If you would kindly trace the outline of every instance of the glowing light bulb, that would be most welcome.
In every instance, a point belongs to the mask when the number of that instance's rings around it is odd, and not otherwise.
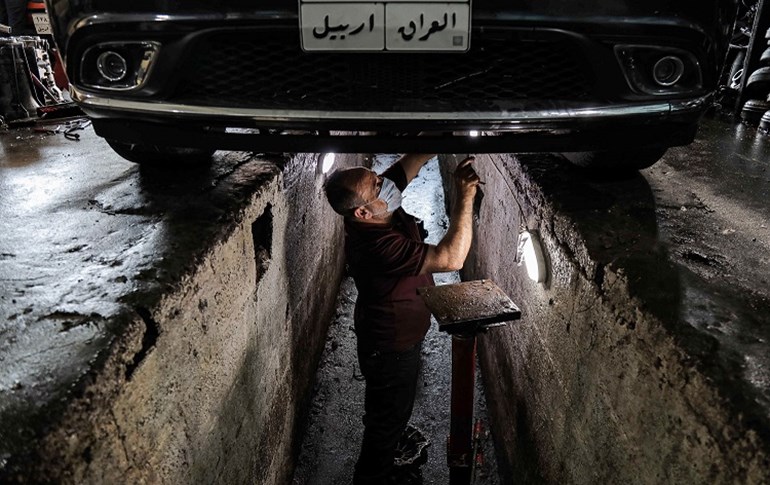
[[[469,134],[472,137],[478,137],[479,135],[479,131],[478,131],[472,130],[474,131],[470,131]]]
[[[545,281],[547,272],[541,246],[536,233],[524,231],[520,235],[518,249],[519,259],[525,266],[529,277],[533,282],[541,283]]]
[[[329,172],[333,166],[335,162],[336,156],[336,154],[332,153],[328,153],[324,156],[322,164],[322,172],[325,174]]]

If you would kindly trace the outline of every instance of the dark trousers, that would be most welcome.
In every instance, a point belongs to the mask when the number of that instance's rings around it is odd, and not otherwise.
[[[16,36],[21,35],[26,35],[31,33],[27,26],[26,18],[27,0],[0,0],[0,24],[4,24],[10,26],[12,30],[11,34]]]
[[[377,352],[366,354],[359,353],[359,363],[366,381],[365,398],[364,433],[360,456],[356,465],[354,477],[354,485],[378,485],[385,482],[392,472],[395,448],[409,421],[413,408],[415,398],[422,341],[411,349],[403,352]]]

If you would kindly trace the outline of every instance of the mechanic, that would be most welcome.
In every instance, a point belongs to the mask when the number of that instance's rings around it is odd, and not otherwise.
[[[11,35],[15,36],[31,34],[26,25],[27,4],[27,0],[0,0],[0,23],[11,27]]]
[[[406,154],[381,175],[362,167],[339,170],[330,175],[325,186],[326,195],[332,208],[345,218],[345,251],[349,272],[354,279],[358,294],[354,316],[359,364],[366,383],[365,394],[364,437],[354,475],[354,484],[378,485],[388,483],[401,483],[393,463],[396,446],[405,430],[412,412],[415,397],[422,342],[430,326],[430,313],[416,290],[420,287],[434,286],[432,273],[460,270],[471,246],[472,232],[472,207],[479,179],[472,166],[473,156],[462,160],[455,172],[456,200],[452,209],[448,231],[442,240],[435,246],[424,243],[425,232],[420,223],[400,207],[401,193],[433,155],[423,154]]]

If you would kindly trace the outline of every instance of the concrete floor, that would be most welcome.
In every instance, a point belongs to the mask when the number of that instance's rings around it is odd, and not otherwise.
[[[26,128],[0,134],[0,355],[0,415],[4,426],[0,438],[0,461],[20,436],[6,424],[14,420],[18,424],[36,419],[39,410],[66,397],[71,385],[85,372],[128,319],[157,302],[177,275],[193,266],[202,241],[213,238],[229,217],[227,213],[245,197],[227,178],[251,157],[235,153],[219,159],[211,171],[184,173],[149,173],[115,155],[103,141],[87,129],[78,141],[69,140],[60,135],[40,134]]]
[[[728,395],[742,407],[746,416],[755,416],[762,424],[758,431],[770,439],[770,326],[770,220],[770,137],[758,133],[753,128],[717,119],[707,119],[701,128],[697,142],[689,147],[673,149],[663,162],[644,172],[654,198],[661,242],[668,245],[671,260],[680,266],[681,291],[675,308],[661,308],[661,311],[678,310],[683,321],[691,325],[695,333],[682,332],[682,337],[692,341],[696,355],[708,356],[714,367],[713,379],[734,384]]]
[[[72,384],[84,375],[129,320],[156,304],[179,276],[199,264],[201,252],[215,241],[221,225],[232,223],[230,215],[270,169],[246,153],[221,154],[211,170],[201,172],[148,173],[112,154],[104,142],[87,129],[78,142],[65,139],[61,134],[46,135],[21,129],[0,133],[0,466],[30,438],[30,429],[40,429],[49,419],[46,414],[61,408],[70,397]],[[656,267],[640,271],[631,289],[648,302],[661,301],[660,313],[680,315],[690,325],[676,330],[688,351],[710,363],[706,371],[764,441],[770,441],[770,284],[770,143],[750,128],[721,119],[705,119],[696,144],[671,150],[664,160],[644,172],[638,212],[654,211],[652,244],[665,246],[668,258],[658,275],[674,275],[683,292],[656,301],[656,288],[641,276],[654,274]],[[361,413],[354,409],[335,422],[333,410],[315,405],[308,436],[319,436],[315,444],[339,440],[339,446],[319,451],[306,446],[295,483],[309,483],[310,472],[332,481],[349,473]],[[319,393],[330,391],[336,378],[352,379],[351,360],[336,361],[341,350],[351,353],[346,321],[352,291],[348,282],[341,293],[339,317],[329,338],[321,372],[333,381],[317,384]],[[428,408],[437,395],[425,394],[418,420],[432,431],[432,471],[426,473],[426,483],[442,483],[444,445],[443,414]],[[440,389],[447,376],[446,363],[426,364],[425,389]],[[572,193],[564,204],[565,210],[585,208],[590,213],[595,193]],[[593,233],[607,254],[625,243],[622,233]],[[445,337],[434,335],[425,353],[446,356]],[[345,433],[338,438],[325,437],[324,419]],[[545,161],[542,170],[560,170],[558,162]],[[612,216],[597,211],[592,215],[598,222]],[[337,450],[346,454],[341,463],[332,463]],[[484,483],[496,483],[494,468]],[[590,233],[590,223],[578,229]],[[548,185],[548,176],[535,178]]]

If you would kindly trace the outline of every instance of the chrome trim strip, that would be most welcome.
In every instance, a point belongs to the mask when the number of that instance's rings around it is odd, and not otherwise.
[[[346,112],[311,110],[279,110],[244,108],[196,106],[182,104],[115,99],[89,94],[71,86],[72,98],[86,108],[106,109],[136,113],[159,113],[184,117],[209,117],[213,119],[227,119],[266,122],[365,121],[411,121],[420,120],[438,122],[450,121],[455,122],[460,121],[494,123],[530,123],[557,120],[561,121],[600,118],[604,119],[631,116],[661,116],[698,111],[704,108],[711,96],[706,96],[687,101],[667,102],[656,102],[644,104],[587,107],[566,109],[555,106],[528,111],[488,112]]]
[[[105,24],[138,23],[177,22],[182,23],[200,21],[222,22],[236,20],[292,20],[298,18],[296,13],[287,17],[286,12],[274,11],[255,11],[247,13],[209,13],[211,12],[193,14],[187,13],[182,14],[136,13],[100,13],[77,19],[70,29],[71,33],[83,27]]]
[[[484,10],[473,13],[475,20],[493,20],[512,23],[512,25],[541,24],[546,22],[555,26],[562,24],[615,24],[642,25],[652,27],[672,27],[693,30],[705,35],[706,31],[702,26],[691,21],[676,17],[644,16],[635,17],[619,15],[610,15],[604,16],[598,15],[581,17],[579,22],[572,16],[534,14],[520,11],[504,12],[488,12]],[[180,22],[246,20],[294,20],[298,18],[298,12],[294,10],[279,10],[265,11],[255,8],[250,11],[215,13],[210,12],[196,13],[173,13],[169,14],[151,13],[96,13],[78,19],[72,26],[72,30],[88,26],[103,24],[151,22]]]

